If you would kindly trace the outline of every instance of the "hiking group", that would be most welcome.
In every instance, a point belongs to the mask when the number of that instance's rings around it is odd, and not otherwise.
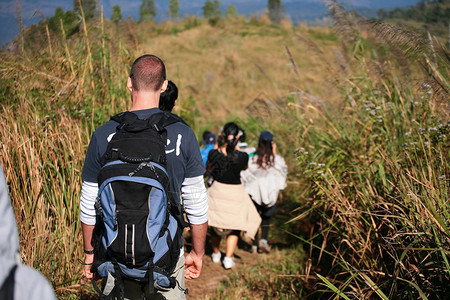
[[[195,134],[181,118],[171,112],[177,101],[178,89],[172,81],[167,81],[165,65],[161,59],[153,55],[143,55],[134,61],[126,84],[131,96],[131,109],[113,116],[93,133],[87,151],[83,167],[80,203],[80,217],[85,257],[83,264],[85,277],[91,280],[101,299],[186,299],[185,279],[197,279],[201,273],[208,227],[212,250],[211,258],[214,263],[222,262],[225,269],[233,268],[235,264],[233,257],[241,234],[253,240],[252,252],[270,252],[267,240],[271,217],[275,212],[275,205],[279,192],[286,184],[287,167],[282,157],[277,155],[273,135],[267,131],[262,132],[256,149],[247,146],[245,131],[233,122],[225,124],[217,138],[209,131],[204,133],[202,150],[199,146]],[[0,219],[0,263],[0,299],[56,299],[51,286],[40,273],[20,263],[17,229],[4,175],[0,167],[0,212],[4,217]],[[190,231],[192,240],[190,253],[184,253],[183,231]],[[220,243],[222,238],[226,239],[225,257],[221,259]],[[102,277],[101,289],[96,283]],[[261,225],[261,237],[258,241],[258,232]]]
[[[82,172],[83,181],[80,200],[80,216],[85,256],[84,265],[84,275],[91,280],[101,299],[186,299],[185,279],[197,279],[201,273],[207,233],[211,240],[213,262],[222,262],[225,269],[231,269],[235,264],[233,257],[241,233],[254,241],[252,252],[270,252],[270,247],[267,242],[271,216],[275,213],[275,204],[279,191],[285,187],[287,168],[282,157],[276,154],[276,145],[270,132],[261,132],[257,149],[245,147],[245,131],[233,122],[225,124],[217,138],[211,131],[204,134],[204,147],[200,149],[194,132],[181,118],[171,112],[177,100],[178,90],[174,83],[166,80],[166,70],[163,61],[155,55],[143,55],[134,61],[127,82],[127,87],[131,96],[131,107],[129,111],[112,116],[110,120],[95,130],[89,143]],[[183,232],[189,230],[192,240],[192,247],[188,253],[184,253]],[[223,260],[220,250],[220,240],[226,238],[226,247]],[[103,278],[101,288],[95,283],[98,278]],[[256,238],[261,224],[261,239]]]

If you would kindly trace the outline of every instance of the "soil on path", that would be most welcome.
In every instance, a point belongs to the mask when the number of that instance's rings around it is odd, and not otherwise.
[[[262,254],[253,254],[249,252],[248,247],[241,247],[236,250],[234,260],[237,265],[233,268],[228,270],[224,269],[222,263],[213,263],[210,254],[211,252],[207,250],[207,254],[204,255],[202,272],[199,278],[194,280],[186,280],[186,286],[189,292],[187,296],[188,300],[202,299],[203,300],[217,298],[217,288],[219,288],[222,282],[231,274],[235,272],[244,266],[250,266],[257,263],[257,256]],[[225,248],[222,246],[221,250]]]

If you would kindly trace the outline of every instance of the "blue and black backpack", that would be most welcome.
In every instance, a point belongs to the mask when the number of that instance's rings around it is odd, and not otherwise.
[[[171,276],[179,259],[183,227],[188,226],[184,220],[179,202],[175,200],[170,190],[169,176],[166,169],[167,163],[165,148],[167,141],[166,126],[176,122],[183,122],[180,118],[168,112],[163,112],[152,115],[149,119],[141,120],[134,113],[126,112],[114,116],[110,119],[119,123],[116,132],[108,144],[101,170],[98,176],[99,191],[96,203],[97,220],[94,235],[94,250],[95,258],[91,271],[97,273],[102,277],[114,276],[114,289],[108,296],[102,293],[93,279],[94,287],[100,294],[102,299],[123,299],[124,293],[123,279],[133,280],[141,284],[143,294],[155,294],[157,289],[168,290],[177,287],[176,279]]]

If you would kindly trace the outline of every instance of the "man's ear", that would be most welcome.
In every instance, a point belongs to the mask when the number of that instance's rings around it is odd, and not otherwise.
[[[132,81],[130,77],[128,77],[127,83],[127,87],[129,90],[131,92],[133,88]]]
[[[161,88],[161,92],[160,90],[161,93],[165,91],[167,88],[168,84],[168,80],[165,80],[162,85]]]

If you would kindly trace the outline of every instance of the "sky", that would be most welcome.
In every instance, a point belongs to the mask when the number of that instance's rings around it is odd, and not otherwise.
[[[19,3],[22,13],[22,21],[25,26],[37,23],[44,17],[49,17],[53,15],[57,7],[62,7],[65,11],[73,9],[73,0],[0,0],[0,47],[12,40],[19,32],[17,3]],[[98,0],[103,7],[105,16],[109,18],[113,5],[120,5],[123,17],[131,16],[136,20],[139,15],[138,11],[142,0]],[[367,7],[373,9],[412,5],[420,0],[344,0],[340,2],[348,3],[351,7]],[[267,5],[267,0],[221,0],[222,8],[224,11],[227,6],[232,4],[236,6],[239,13],[248,15],[250,13],[262,13],[265,9]],[[318,15],[325,13],[325,6],[322,0],[281,0],[288,13],[289,7],[296,8],[304,6],[308,13],[302,15],[292,16],[297,20],[302,20],[306,14],[310,14],[315,11]],[[203,3],[207,0],[179,0],[180,6],[180,15],[186,14],[201,15]],[[154,0],[157,10],[157,21],[164,19],[167,9],[169,0]]]

